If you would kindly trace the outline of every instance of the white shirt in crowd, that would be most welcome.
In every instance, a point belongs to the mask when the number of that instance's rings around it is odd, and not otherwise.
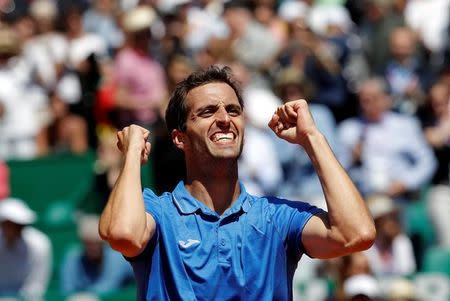
[[[0,229],[0,265],[2,272],[0,275],[0,296],[2,295],[14,293],[26,296],[42,296],[46,291],[51,273],[52,261],[51,242],[45,234],[34,228],[28,226],[23,229],[22,238],[17,241],[13,247],[9,248],[6,246],[2,231]]]

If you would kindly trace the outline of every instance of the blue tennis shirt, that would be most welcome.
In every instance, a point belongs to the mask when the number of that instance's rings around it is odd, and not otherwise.
[[[143,193],[146,211],[152,215],[156,222],[157,227],[154,235],[141,255],[128,259],[133,267],[138,287],[138,300],[292,300],[292,278],[298,262],[304,252],[301,240],[302,231],[309,218],[322,210],[303,202],[294,202],[272,197],[258,197],[248,194],[241,183],[241,194],[229,209],[220,216],[192,196],[181,181],[172,193],[165,193],[160,196],[155,195],[151,190],[145,189]]]

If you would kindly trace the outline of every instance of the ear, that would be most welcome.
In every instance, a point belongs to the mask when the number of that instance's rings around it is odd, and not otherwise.
[[[185,137],[183,132],[177,129],[173,129],[171,134],[172,140],[175,146],[176,147],[181,150],[184,150],[185,144]]]

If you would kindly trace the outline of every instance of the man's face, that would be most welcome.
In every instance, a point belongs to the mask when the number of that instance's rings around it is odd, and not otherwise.
[[[415,45],[413,33],[406,29],[400,28],[395,30],[391,33],[390,40],[390,49],[391,53],[397,60],[401,61],[408,58],[413,54]]]
[[[359,94],[359,101],[363,116],[368,120],[372,122],[376,122],[380,120],[383,116],[386,111],[389,110],[390,102],[388,96],[383,93],[380,89],[375,83],[369,83],[364,85]]]
[[[392,242],[395,237],[401,232],[401,226],[399,221],[399,217],[397,212],[394,212],[387,214],[377,218],[375,221],[375,223],[377,231],[377,235],[382,239],[387,241]]]
[[[25,227],[22,225],[20,225],[10,221],[6,220],[1,222],[0,221],[0,226],[3,234],[6,240],[10,243],[11,243],[17,240],[21,236],[22,230]]]
[[[186,131],[182,133],[183,139],[183,149],[185,154],[186,160],[200,156],[205,158],[226,159],[231,159],[236,160],[241,153],[243,144],[244,126],[244,121],[243,110],[234,91],[228,84],[219,82],[217,83],[209,83],[195,88],[190,91],[186,98],[187,112]]]
[[[94,261],[99,261],[102,259],[103,255],[103,242],[100,240],[84,239],[83,242],[85,250],[85,255],[89,260]]]

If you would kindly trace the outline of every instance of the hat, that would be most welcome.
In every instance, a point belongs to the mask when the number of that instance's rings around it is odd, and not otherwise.
[[[0,26],[0,54],[12,55],[13,56],[19,54],[20,50],[20,43],[17,34],[11,29],[7,27],[6,27],[1,28]]]
[[[314,91],[314,87],[312,83],[307,79],[302,71],[298,68],[291,67],[287,67],[282,69],[276,74],[275,78],[274,89],[278,95],[280,95],[284,87],[288,85],[295,85],[300,87],[304,95],[304,98],[308,99],[312,98]]]
[[[404,278],[399,278],[394,280],[390,286],[389,291],[389,300],[415,300],[415,294],[416,296],[414,285],[408,280]]]
[[[278,10],[278,14],[280,18],[287,22],[292,22],[305,17],[307,13],[309,8],[307,4],[305,2],[301,1],[284,1],[280,6]]]
[[[376,195],[368,197],[367,202],[369,210],[371,213],[373,218],[376,219],[383,216],[394,212],[398,210],[397,206],[395,205],[393,200],[389,197],[384,195]]]
[[[30,209],[22,200],[14,198],[8,198],[0,202],[0,221],[10,221],[17,224],[22,225],[27,225],[31,224],[36,221],[36,216],[35,212]]]
[[[125,31],[130,33],[137,32],[147,29],[149,29],[151,25],[155,22],[157,16],[153,8],[144,4],[143,6],[139,6],[129,11],[124,15],[123,22],[123,27]]]
[[[179,6],[192,3],[192,1],[190,0],[167,0],[163,1],[158,1],[158,5],[157,9],[165,14],[174,13]]]
[[[308,12],[308,24],[315,33],[320,34],[325,34],[328,26],[332,25],[337,26],[344,32],[348,32],[354,25],[354,24],[347,9],[343,6],[337,5],[314,5]]]
[[[380,289],[377,280],[373,276],[366,274],[361,274],[349,277],[344,283],[343,286],[344,294],[349,298],[359,295],[364,295],[368,297],[373,298],[378,297],[380,293]]]
[[[102,239],[100,238],[98,226],[99,228],[99,216],[92,214],[84,214],[80,216],[79,217],[77,222],[78,228],[78,235],[81,239],[86,240],[95,241],[99,241]]]
[[[35,0],[30,4],[29,9],[29,11],[30,15],[36,19],[40,20],[41,19],[48,19],[52,20],[53,19],[57,16],[58,12],[57,6],[56,5],[54,1],[50,0]]]

